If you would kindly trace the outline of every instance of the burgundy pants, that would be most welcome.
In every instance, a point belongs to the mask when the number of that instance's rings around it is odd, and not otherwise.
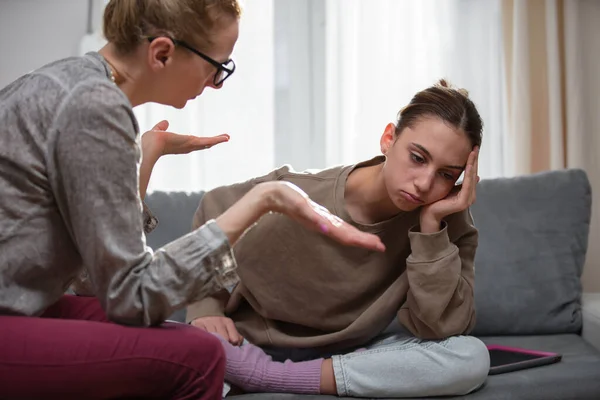
[[[0,316],[0,399],[118,399],[145,398],[214,400],[222,398],[225,361],[223,350],[219,341],[210,334],[188,325],[167,323],[155,328],[127,327],[109,322],[96,298],[65,295],[39,318],[29,317]]]

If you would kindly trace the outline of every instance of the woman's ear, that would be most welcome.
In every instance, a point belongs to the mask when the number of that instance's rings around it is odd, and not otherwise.
[[[386,127],[380,139],[380,146],[382,154],[386,155],[391,147],[392,147],[394,142],[396,138],[396,127],[393,123],[389,123]]]
[[[149,61],[150,65],[153,70],[158,70],[164,68],[169,60],[173,55],[175,50],[175,45],[171,39],[166,37],[158,37],[152,41],[149,45]]]

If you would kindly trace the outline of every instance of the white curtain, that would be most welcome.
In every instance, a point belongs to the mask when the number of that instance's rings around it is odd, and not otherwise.
[[[226,133],[230,134],[232,140],[205,151],[201,151],[187,155],[167,156],[160,159],[154,170],[148,190],[177,191],[191,191],[206,190],[217,186],[236,182],[266,173],[274,167],[274,69],[273,0],[253,0],[244,2],[240,30],[240,36],[232,57],[236,63],[236,71],[219,90],[208,89],[199,97],[181,110],[155,104],[148,104],[138,107],[134,110],[140,124],[140,132],[145,132],[162,119],[170,121],[170,130],[179,133],[188,133],[200,136],[210,136]]]
[[[325,50],[306,55],[313,58],[323,57],[322,63],[312,61],[310,73],[298,72],[297,41],[286,42],[286,46],[276,47],[274,17],[286,12],[274,13],[274,7],[289,7],[297,16],[300,3],[268,0],[252,0],[244,3],[244,14],[241,21],[240,38],[233,55],[239,69],[220,91],[209,90],[182,110],[151,104],[135,109],[143,132],[162,119],[169,119],[172,131],[206,136],[229,132],[232,138],[230,142],[192,155],[164,157],[155,168],[148,190],[183,191],[206,190],[262,174],[275,167],[275,161],[279,152],[290,154],[283,144],[296,143],[295,147],[306,151],[293,152],[294,164],[319,168],[327,165],[356,162],[379,154],[378,140],[387,122],[394,121],[400,108],[408,103],[414,94],[443,78],[458,86],[467,88],[478,107],[485,123],[480,170],[482,178],[512,175],[506,134],[501,8],[499,0],[369,0],[326,0],[324,26],[310,22],[323,16],[310,13],[324,5],[303,0],[307,11],[303,18],[310,27],[299,28],[319,48],[317,37],[323,39]],[[288,114],[276,115],[279,103],[284,104],[285,98],[277,99],[276,77],[294,80],[294,70],[298,80],[313,78],[305,85],[296,85],[296,98],[312,98],[311,107],[323,107],[306,114],[308,118],[324,118],[324,138],[317,143],[310,133],[294,129],[276,132],[275,121],[281,118],[304,110],[284,110]],[[319,121],[301,121],[305,127],[321,126]],[[324,93],[325,99],[315,98],[315,93]],[[275,65],[290,71],[275,70]],[[324,148],[314,149],[315,143]]]
[[[479,169],[482,178],[509,175],[506,151],[502,55],[502,32],[499,0],[429,0],[409,1],[387,0],[327,0],[327,41],[326,58],[327,105],[326,114],[327,148],[327,164],[356,162],[379,154],[379,138],[386,124],[394,121],[400,108],[407,104],[415,93],[433,84],[440,78],[445,78],[455,85],[468,89],[481,114],[485,124]]]

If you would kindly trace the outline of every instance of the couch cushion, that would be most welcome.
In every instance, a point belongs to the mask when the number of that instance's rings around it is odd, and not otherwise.
[[[600,349],[600,293],[586,293],[583,295],[582,308],[583,323],[582,336],[598,349]]]
[[[483,337],[483,341],[489,344],[497,344],[546,351],[563,353],[563,359],[558,363],[546,366],[497,375],[489,376],[486,383],[481,389],[467,396],[460,397],[470,400],[551,400],[555,399],[588,400],[595,400],[600,399],[600,353],[576,334],[518,337]],[[234,400],[332,400],[341,398],[329,396],[315,396],[283,394],[248,394],[239,396],[231,396]],[[443,399],[453,399],[458,397],[446,397]]]
[[[477,201],[472,210],[474,221],[480,232],[480,238],[476,258],[476,276],[475,293],[477,314],[476,335],[510,335],[562,333],[578,332],[581,328],[581,290],[580,277],[583,269],[587,247],[591,207],[591,189],[585,173],[580,170],[561,170],[514,178],[483,180],[477,188]]]

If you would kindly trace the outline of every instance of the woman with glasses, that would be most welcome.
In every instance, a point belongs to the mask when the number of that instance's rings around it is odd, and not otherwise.
[[[161,324],[173,311],[238,281],[231,245],[264,214],[270,211],[286,214],[309,229],[317,230],[342,243],[383,251],[380,240],[339,222],[292,184],[272,182],[257,186],[221,216],[155,252],[145,246],[144,232],[154,225],[140,201],[151,171],[140,164],[143,146],[132,108],[150,101],[180,108],[208,87],[219,88],[235,69],[230,57],[238,35],[239,6],[236,0],[110,0],[104,13],[104,31],[109,43],[97,53],[57,61],[21,77],[0,91],[0,131],[3,137],[0,154],[0,398],[37,398],[84,399],[126,398],[221,399],[224,370],[223,348],[214,336],[188,325]],[[151,133],[153,148],[144,148],[145,157],[192,151],[200,141],[209,147],[228,138],[224,137],[191,141],[167,133],[161,123]],[[86,273],[95,297],[63,296],[64,291],[79,274]]]

